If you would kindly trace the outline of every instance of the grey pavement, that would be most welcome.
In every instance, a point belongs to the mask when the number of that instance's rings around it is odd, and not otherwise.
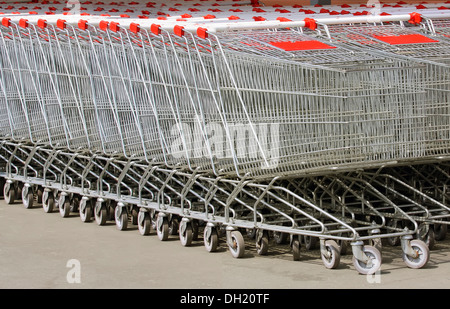
[[[268,256],[258,256],[252,241],[247,240],[247,252],[243,259],[234,259],[226,248],[223,237],[219,252],[209,253],[205,250],[201,237],[190,247],[183,247],[177,236],[171,236],[168,241],[161,242],[153,231],[149,236],[141,236],[136,226],[130,224],[127,231],[119,231],[112,221],[105,226],[98,226],[95,222],[83,223],[76,213],[65,219],[56,211],[47,215],[39,204],[28,210],[19,203],[8,205],[2,200],[0,204],[0,288],[55,289],[99,288],[190,289],[261,289],[322,289],[347,288],[352,289],[367,288],[371,289],[398,288],[450,288],[450,237],[437,243],[426,269],[408,269],[402,260],[400,247],[383,246],[383,264],[379,275],[369,277],[358,274],[353,266],[350,255],[343,256],[338,269],[330,270],[325,268],[320,258],[319,250],[306,251],[305,247],[301,249],[302,256],[300,261],[293,261],[288,245],[270,246]]]

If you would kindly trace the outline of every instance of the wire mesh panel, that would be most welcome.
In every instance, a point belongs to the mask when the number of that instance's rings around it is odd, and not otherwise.
[[[98,147],[95,143],[97,132],[93,133],[89,126],[96,128],[96,122],[92,122],[88,115],[93,112],[88,102],[92,100],[89,96],[89,81],[85,72],[82,71],[82,64],[80,55],[74,40],[68,40],[65,34],[56,30],[54,26],[50,26],[45,28],[34,27],[35,45],[39,46],[40,55],[45,63],[45,70],[43,70],[42,75],[50,80],[49,91],[53,91],[53,95],[58,104],[52,111],[49,106],[45,105],[47,112],[52,122],[50,125],[62,131],[61,135],[64,134],[65,140],[65,146],[72,150],[76,150],[82,148],[94,151]],[[58,117],[62,118],[56,123]]]
[[[426,142],[424,146],[428,156],[448,154],[450,140],[449,129],[449,119],[450,111],[448,106],[450,78],[449,62],[449,43],[436,37],[425,35],[414,28],[391,24],[385,25],[370,25],[348,26],[334,25],[329,27],[330,36],[333,41],[346,46],[360,49],[389,57],[396,57],[423,66],[424,70],[414,71],[402,77],[404,84],[414,84],[425,91],[426,95],[418,106],[424,119],[424,125],[423,130]]]
[[[432,26],[431,32],[432,31],[433,31],[437,34],[438,34],[440,39],[450,40],[450,20],[446,19],[432,19],[431,22],[430,26]],[[426,22],[427,21],[423,22],[426,23]]]
[[[18,106],[17,101],[14,105],[14,99],[12,97],[12,91],[7,92],[7,90],[3,67],[1,64],[2,69],[0,71],[0,112],[0,134],[4,139],[12,138],[12,126],[10,120],[12,115],[9,111],[9,106]],[[3,57],[0,57],[2,60],[0,60],[3,63]]]
[[[408,159],[423,155],[423,123],[419,122],[422,116],[416,107],[423,98],[423,92],[419,87],[407,85],[402,82],[402,76],[413,75],[414,70],[420,70],[419,66],[387,57],[371,55],[365,52],[355,53],[347,49],[291,31],[281,32],[255,31],[219,35],[209,43],[215,50],[201,54],[203,58],[212,58],[219,77],[217,81],[222,102],[223,114],[229,124],[239,123],[251,128],[266,124],[276,131],[260,138],[250,130],[247,137],[241,136],[240,146],[248,147],[254,137],[254,146],[248,156],[235,157],[240,174],[250,173],[254,176],[269,177],[273,175],[300,174],[304,172],[319,172],[343,165],[357,165],[362,162],[373,163],[395,159]],[[315,49],[302,50],[312,42]],[[234,153],[243,153],[244,150],[235,148]],[[277,160],[271,165],[266,164],[270,160]]]
[[[21,30],[16,26],[16,37],[23,52],[28,48],[34,52],[23,55],[28,70],[19,75],[20,79],[30,78],[31,89],[17,92],[21,95],[35,92],[36,104],[22,104],[30,130],[35,135],[42,134],[33,141],[49,139],[54,145],[79,139],[78,148],[144,159],[155,162],[164,162],[170,166],[181,165],[213,173],[257,177],[297,175],[304,173],[323,173],[341,166],[352,169],[361,165],[378,164],[391,160],[415,160],[426,156],[423,140],[427,140],[425,119],[428,111],[419,105],[425,100],[421,80],[424,67],[401,58],[390,57],[388,53],[372,53],[343,47],[343,40],[333,43],[295,31],[236,31],[202,40],[191,35],[155,34],[92,28],[81,30],[73,28]],[[366,39],[370,30],[375,40],[392,40],[391,32],[361,27],[351,27],[346,31],[354,40],[354,33]],[[36,69],[36,77],[30,73],[33,64]],[[52,101],[42,104],[45,97],[52,97]],[[102,145],[92,145],[100,140]]]
[[[69,71],[70,60],[74,60],[76,56],[76,51],[69,55],[72,50],[67,51],[68,55],[62,55],[63,44],[59,44],[54,27],[49,27],[43,30],[33,25],[23,29],[15,25],[8,28],[2,26],[5,57],[3,59],[4,63],[10,65],[3,70],[5,87],[14,96],[18,98],[16,105],[12,97],[7,106],[12,119],[13,137],[20,139],[26,139],[31,138],[31,142],[50,143],[52,147],[67,147],[74,149],[81,147],[89,149],[91,145],[86,142],[86,118],[81,110],[79,97],[75,97],[86,87],[82,87],[82,80],[74,79],[74,73]],[[14,133],[17,127],[22,128],[23,132]],[[29,137],[25,133],[25,127],[29,132]],[[72,49],[73,45],[68,46]]]
[[[30,75],[26,69],[21,69],[21,62],[25,60],[19,58],[20,48],[20,42],[16,32],[12,27],[6,28],[2,27],[2,71],[2,94],[5,98],[5,103],[7,102],[3,111],[9,113],[4,116],[11,115],[11,127],[12,137],[16,139],[31,139],[31,134],[29,126],[27,109],[24,103],[26,99],[36,103],[37,99],[37,95],[34,89],[30,88],[32,85],[28,79]]]
[[[350,169],[395,160],[420,160],[445,148],[446,110],[441,97],[442,114],[429,116],[438,105],[431,95],[442,95],[442,91],[424,91],[431,85],[422,81],[425,75],[441,76],[433,62],[434,72],[420,61],[409,61],[410,57],[394,57],[385,51],[377,53],[354,49],[355,34],[371,44],[380,44],[378,39],[368,39],[367,27],[350,27],[343,32],[348,38],[330,42],[318,36],[291,30],[261,30],[228,32],[202,39],[180,28],[181,33],[156,32],[87,27],[80,29],[71,26],[17,29],[12,32],[17,41],[5,39],[12,47],[24,52],[25,63],[10,60],[10,65],[20,64],[24,69],[13,80],[31,79],[15,91],[19,96],[34,95],[35,103],[21,100],[21,107],[34,141],[48,139],[52,145],[65,145],[69,148],[128,157],[216,174],[265,178],[316,173],[322,174],[338,168]],[[376,37],[392,37],[391,32],[376,30],[369,27]],[[331,32],[338,36],[342,28]]]
[[[412,113],[399,120],[399,104],[415,104],[423,93],[413,87],[397,86],[403,70],[418,69],[403,61],[394,61],[362,52],[358,53],[317,41],[299,33],[262,31],[230,33],[209,41],[199,40],[192,35],[180,36],[161,33],[132,34],[128,32],[115,42],[129,45],[135,58],[140,53],[145,52],[154,57],[139,67],[154,70],[148,77],[157,79],[147,84],[146,93],[154,110],[152,114],[159,118],[158,130],[159,140],[154,136],[148,145],[163,147],[167,163],[186,165],[190,168],[241,176],[249,172],[255,177],[270,177],[275,174],[285,175],[302,171],[332,167],[341,164],[352,164],[364,161],[369,153],[374,156],[374,160],[389,160],[400,157],[395,152],[400,152],[405,158],[414,153],[420,154],[420,145],[414,144],[420,137],[421,131],[406,122],[417,117],[415,108],[404,108]],[[289,51],[273,44],[261,44],[261,37],[276,40],[284,35],[303,40],[315,41],[317,58],[311,49],[301,52],[294,45],[295,55],[289,45]],[[398,141],[392,140],[403,120],[408,130]],[[365,121],[373,124],[372,128],[358,121],[369,114],[376,115],[374,119]],[[380,102],[392,102],[395,106],[387,110],[380,108]],[[378,126],[374,123],[384,119],[388,122],[394,121],[399,124]],[[153,104],[152,100],[156,97],[161,98]],[[366,111],[365,103],[372,109]],[[161,148],[156,148],[155,153],[161,152]],[[141,70],[140,79],[145,76]]]
[[[55,24],[3,21],[0,27],[0,75],[0,134],[15,141],[0,143],[0,155],[8,181],[3,194],[8,198],[21,191],[23,204],[30,203],[35,190],[44,190],[43,205],[56,200],[61,214],[67,217],[71,206],[78,206],[82,221],[90,220],[90,210],[101,223],[113,209],[116,224],[122,230],[130,213],[141,228],[155,214],[157,235],[167,240],[168,220],[179,224],[180,238],[185,246],[197,220],[206,222],[205,241],[224,224],[229,248],[237,256],[238,228],[257,229],[257,253],[262,253],[268,231],[291,234],[294,251],[299,249],[299,236],[320,238],[322,259],[327,267],[336,268],[340,247],[331,240],[352,242],[355,264],[362,274],[378,268],[381,256],[377,250],[363,244],[364,240],[375,241],[380,238],[401,237],[403,253],[415,260],[410,265],[421,268],[428,260],[428,247],[410,239],[421,230],[419,224],[445,224],[449,211],[446,205],[447,166],[437,164],[430,170],[444,185],[428,186],[431,179],[420,175],[429,168],[415,170],[413,183],[404,182],[404,173],[415,169],[412,164],[438,160],[437,155],[448,153],[448,115],[446,45],[437,38],[416,33],[409,28],[392,25],[331,26],[324,32],[293,28],[217,32],[200,28],[196,34],[180,25],[172,30],[153,24],[149,27],[122,27],[116,21],[80,20],[78,24],[58,19]],[[388,225],[397,220],[405,226]],[[363,253],[368,247],[372,254]]]

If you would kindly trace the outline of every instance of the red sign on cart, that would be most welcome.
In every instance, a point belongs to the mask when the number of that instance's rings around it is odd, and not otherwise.
[[[313,40],[309,40],[307,41],[291,41],[273,42],[269,42],[270,44],[274,46],[282,49],[286,51],[312,50],[331,49],[337,48],[335,46],[331,46],[319,41]]]
[[[435,40],[419,34],[409,34],[407,35],[385,36],[375,36],[373,37],[377,39],[387,43],[391,45],[410,44],[434,43],[439,42],[440,41]]]

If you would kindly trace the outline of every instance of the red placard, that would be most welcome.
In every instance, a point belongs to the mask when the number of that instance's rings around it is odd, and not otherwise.
[[[311,40],[307,41],[295,41],[269,42],[269,43],[274,46],[282,49],[286,51],[292,51],[309,50],[313,50],[332,49],[336,48],[335,46],[331,46],[319,41],[314,40]]]
[[[405,35],[385,36],[375,36],[373,37],[391,45],[412,44],[433,43],[440,42],[437,40],[435,40],[427,37],[420,34],[409,34]]]

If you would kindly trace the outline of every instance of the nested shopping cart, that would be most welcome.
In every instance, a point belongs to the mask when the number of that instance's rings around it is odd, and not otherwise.
[[[147,27],[133,23],[126,27],[111,21],[48,22],[42,19],[33,22],[4,18],[0,30],[2,41],[2,117],[10,123],[2,130],[3,140],[0,154],[4,161],[6,183],[3,195],[11,202],[20,191],[25,206],[31,207],[35,192],[41,198],[45,210],[50,212],[56,205],[64,217],[78,208],[82,221],[90,221],[93,215],[99,224],[112,217],[120,229],[126,229],[129,214],[144,236],[153,227],[162,241],[178,232],[183,245],[189,245],[203,227],[207,251],[217,250],[219,236],[224,229],[231,254],[243,257],[245,244],[240,229],[255,231],[258,254],[267,253],[269,231],[281,241],[288,235],[296,260],[300,249],[300,236],[319,238],[322,258],[327,268],[338,267],[340,251],[346,242],[351,242],[355,266],[360,273],[371,273],[380,268],[381,256],[377,246],[380,238],[401,237],[405,261],[412,267],[422,267],[429,259],[428,248],[422,241],[410,239],[419,229],[417,220],[395,203],[389,192],[381,192],[367,173],[351,174],[360,169],[376,170],[390,164],[430,160],[425,119],[421,105],[428,95],[421,78],[428,73],[426,65],[400,57],[354,49],[295,30],[244,30],[219,33],[201,28],[196,32],[177,25],[169,32],[164,25],[151,24]],[[386,218],[399,211],[409,227],[388,226]],[[316,198],[313,187],[318,187],[328,202]],[[340,198],[344,193],[358,203],[343,203]],[[363,245],[365,240],[374,242],[375,246]],[[383,206],[375,205],[381,199]]]
[[[419,63],[427,67],[418,81],[426,92],[426,98],[422,105],[424,115],[426,115],[425,124],[428,129],[425,136],[427,143],[427,153],[431,156],[447,155],[449,149],[448,144],[449,140],[448,119],[449,112],[448,107],[449,74],[448,51],[449,45],[448,41],[439,37],[425,34],[416,27],[408,27],[407,25],[389,24],[390,25],[344,27],[340,26],[328,26],[332,40],[342,41],[349,45],[359,46],[365,50],[370,50],[378,54],[382,54],[405,59],[411,62]],[[405,82],[412,82],[407,76]]]
[[[420,19],[416,21],[423,27],[415,27],[408,24],[388,24],[344,26],[340,25],[324,25],[318,35],[348,47],[375,53],[379,55],[387,55],[423,65],[426,69],[419,74],[424,74],[416,80],[420,83],[426,94],[420,107],[422,116],[417,120],[423,122],[423,130],[425,141],[424,155],[432,157],[438,162],[448,154],[448,144],[449,140],[448,131],[449,120],[448,99],[449,72],[448,61],[448,40],[442,35],[438,35],[432,31],[425,35],[421,28],[433,29],[433,21],[429,19]],[[403,190],[411,190],[410,195],[420,200],[420,204],[426,204],[427,208],[419,205],[412,200],[408,203],[410,210],[418,221],[429,223],[420,231],[428,231],[433,234],[433,230],[428,229],[429,225],[439,227],[446,224],[448,212],[446,204],[440,202],[440,199],[431,203],[424,200],[424,196],[419,198],[422,193],[412,192],[423,186],[417,184],[415,189],[405,187]],[[394,180],[397,174],[394,169],[390,169],[390,175],[384,175],[391,180],[384,179],[383,182],[390,182],[395,181],[398,185],[403,182],[398,179]],[[420,174],[414,173],[415,167],[410,167],[410,176],[416,183],[416,179]],[[432,243],[433,236],[426,236],[427,243]],[[409,77],[405,75],[405,82],[414,83]],[[444,29],[444,21],[439,21],[440,29]],[[441,224],[435,225],[435,219],[441,220]],[[417,180],[419,184],[423,182],[424,176]],[[445,187],[445,181],[435,183],[442,183]],[[440,191],[446,190],[440,187]]]
[[[423,27],[426,32],[430,34],[435,36],[437,35],[439,39],[448,40],[450,37],[450,23],[448,20],[444,19],[433,19],[425,18],[423,23]]]

